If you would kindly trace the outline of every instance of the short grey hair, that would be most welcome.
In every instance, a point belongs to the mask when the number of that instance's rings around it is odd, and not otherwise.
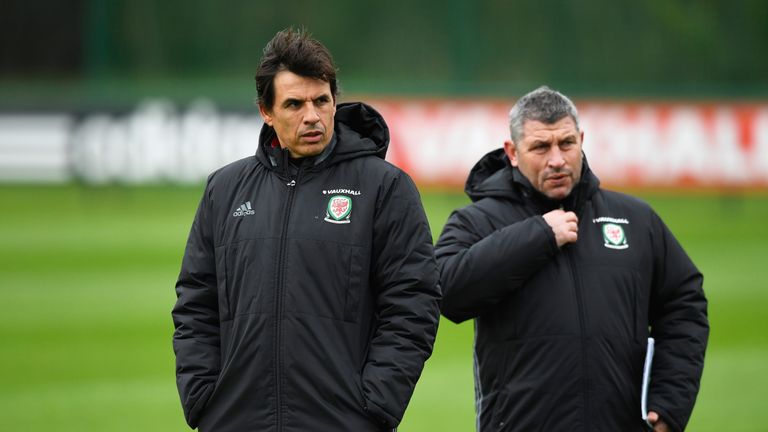
[[[569,98],[557,91],[553,90],[546,86],[541,86],[517,100],[509,113],[509,119],[510,135],[513,142],[517,145],[523,134],[523,127],[526,120],[539,121],[546,124],[552,124],[557,122],[566,116],[570,116],[575,123],[577,131],[580,131],[577,109],[573,103]]]

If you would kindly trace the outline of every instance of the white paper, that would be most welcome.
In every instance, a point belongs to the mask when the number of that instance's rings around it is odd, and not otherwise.
[[[647,420],[648,416],[647,401],[648,391],[651,373],[652,363],[655,347],[655,342],[654,338],[649,337],[647,343],[647,347],[643,372],[641,398],[641,415],[643,420],[650,426],[653,427]]]

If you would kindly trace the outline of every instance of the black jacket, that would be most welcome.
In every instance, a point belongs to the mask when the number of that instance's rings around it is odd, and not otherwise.
[[[415,186],[405,173],[383,160],[389,140],[388,128],[378,113],[364,104],[339,104],[335,118],[335,135],[328,151],[292,169],[287,152],[274,145],[274,130],[265,125],[256,156],[237,161],[214,172],[209,178],[190,233],[176,289],[178,299],[172,313],[175,326],[173,343],[176,356],[177,382],[187,423],[204,431],[366,431],[391,429],[400,422],[424,363],[431,353],[439,317],[438,275],[428,224]]]
[[[486,155],[471,172],[465,189],[474,203],[453,213],[435,247],[443,291],[442,314],[456,322],[475,318],[475,362],[478,427],[479,431],[643,431],[640,404],[642,369],[649,330],[657,342],[648,404],[676,431],[685,429],[699,388],[708,334],[707,305],[702,289],[702,276],[665,225],[647,204],[629,196],[600,189],[598,181],[584,162],[582,180],[564,202],[553,202],[535,190],[499,149]],[[578,241],[558,249],[553,232],[541,215],[560,206],[579,215]]]

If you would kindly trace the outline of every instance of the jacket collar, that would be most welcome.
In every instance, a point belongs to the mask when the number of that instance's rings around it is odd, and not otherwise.
[[[501,148],[487,153],[472,169],[465,185],[465,191],[474,202],[486,197],[497,197],[509,199],[529,205],[538,213],[545,213],[551,210],[558,208],[579,212],[584,202],[590,198],[599,188],[599,179],[592,173],[585,155],[583,159],[581,178],[570,194],[564,200],[552,200],[536,190],[530,182],[517,168],[512,166]]]
[[[384,159],[389,142],[389,130],[382,116],[370,106],[359,102],[338,104],[334,120],[334,134],[329,144],[321,154],[313,157],[309,170],[321,169],[326,166],[348,159],[368,155],[374,155]],[[258,148],[255,155],[257,160],[268,169],[283,173],[290,172],[291,165],[288,151],[280,147],[276,134],[273,128],[264,123],[261,129]]]

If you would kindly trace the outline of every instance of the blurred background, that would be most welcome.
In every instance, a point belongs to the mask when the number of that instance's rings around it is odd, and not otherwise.
[[[186,431],[175,385],[170,310],[175,300],[174,285],[191,221],[208,172],[254,152],[260,126],[253,77],[263,46],[280,28],[305,25],[335,56],[344,101],[364,100],[384,114],[393,133],[388,159],[410,173],[418,182],[435,238],[452,210],[469,202],[461,191],[468,170],[481,155],[500,146],[507,135],[506,114],[515,99],[543,83],[572,96],[580,109],[589,164],[608,188],[629,192],[648,200],[671,228],[705,276],[712,329],[702,387],[689,431],[766,431],[768,412],[764,408],[768,383],[768,287],[758,271],[768,255],[768,71],[768,9],[761,0],[540,1],[454,0],[414,2],[300,1],[5,0],[0,17],[0,335],[0,416],[4,429],[30,431]],[[442,322],[435,347],[400,429],[404,431],[473,431],[472,323]]]

